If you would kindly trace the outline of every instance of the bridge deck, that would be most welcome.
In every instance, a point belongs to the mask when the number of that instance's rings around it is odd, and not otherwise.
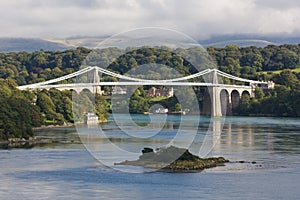
[[[239,85],[218,84],[209,83],[183,82],[171,82],[158,81],[154,82],[110,82],[90,83],[84,83],[64,84],[43,85],[35,86],[36,85],[29,86],[31,85],[23,86],[19,86],[18,88],[22,90],[23,89],[40,89],[61,88],[67,88],[86,87],[86,88],[98,86],[143,86],[147,85],[149,86],[153,85],[154,86],[162,85],[167,86],[196,86],[217,87],[238,88],[252,89],[251,88],[251,86]]]

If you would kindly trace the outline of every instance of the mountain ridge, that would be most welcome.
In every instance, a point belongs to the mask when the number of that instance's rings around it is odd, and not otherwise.
[[[73,49],[81,46],[92,49],[96,47],[103,41],[110,37],[106,36],[96,37],[88,36],[86,37],[82,36],[77,36],[79,37],[74,37],[62,39],[50,38],[0,38],[0,52],[16,52],[25,51],[30,52],[43,50],[46,51],[50,51],[54,50],[63,51],[69,49]],[[253,46],[262,47],[269,45],[296,44],[300,44],[300,37],[263,36],[251,35],[217,35],[205,40],[198,40],[197,42],[205,48],[211,46],[220,47],[224,47],[228,45],[233,45],[241,47]]]

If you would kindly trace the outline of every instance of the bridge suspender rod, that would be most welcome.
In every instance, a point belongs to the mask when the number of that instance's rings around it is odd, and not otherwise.
[[[82,74],[92,70],[90,67],[88,67],[83,69],[68,75],[64,76],[54,79],[49,80],[44,82],[37,83],[23,86],[19,86],[20,89],[25,88],[33,88],[37,86],[40,86],[49,84],[59,82],[67,79],[72,78],[74,77]]]

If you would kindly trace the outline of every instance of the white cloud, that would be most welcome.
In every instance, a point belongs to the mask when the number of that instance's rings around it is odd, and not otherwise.
[[[283,9],[288,9],[298,7],[299,9],[300,5],[300,1],[298,0],[256,0],[255,3],[259,6],[267,8],[273,8],[282,10]]]
[[[0,25],[3,31],[0,32],[0,36],[13,37],[64,37],[80,35],[94,36],[95,35],[111,35],[131,28],[142,27],[156,26],[174,29],[184,32],[195,37],[206,37],[212,34],[237,33],[256,33],[261,34],[284,33],[292,34],[300,31],[298,24],[300,24],[300,4],[298,0],[275,1],[267,0],[155,0],[63,0],[12,0],[8,1],[0,1]]]

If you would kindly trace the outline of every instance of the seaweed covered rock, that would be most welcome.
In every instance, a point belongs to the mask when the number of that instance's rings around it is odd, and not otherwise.
[[[222,157],[214,158],[201,158],[189,152],[189,150],[187,149],[171,146],[166,148],[158,148],[154,153],[153,149],[147,147],[142,150],[142,154],[138,160],[132,161],[126,161],[119,163],[114,163],[117,165],[128,165],[141,166],[146,168],[150,168],[171,171],[187,171],[185,172],[194,171],[200,171],[205,169],[222,165],[229,161]]]

